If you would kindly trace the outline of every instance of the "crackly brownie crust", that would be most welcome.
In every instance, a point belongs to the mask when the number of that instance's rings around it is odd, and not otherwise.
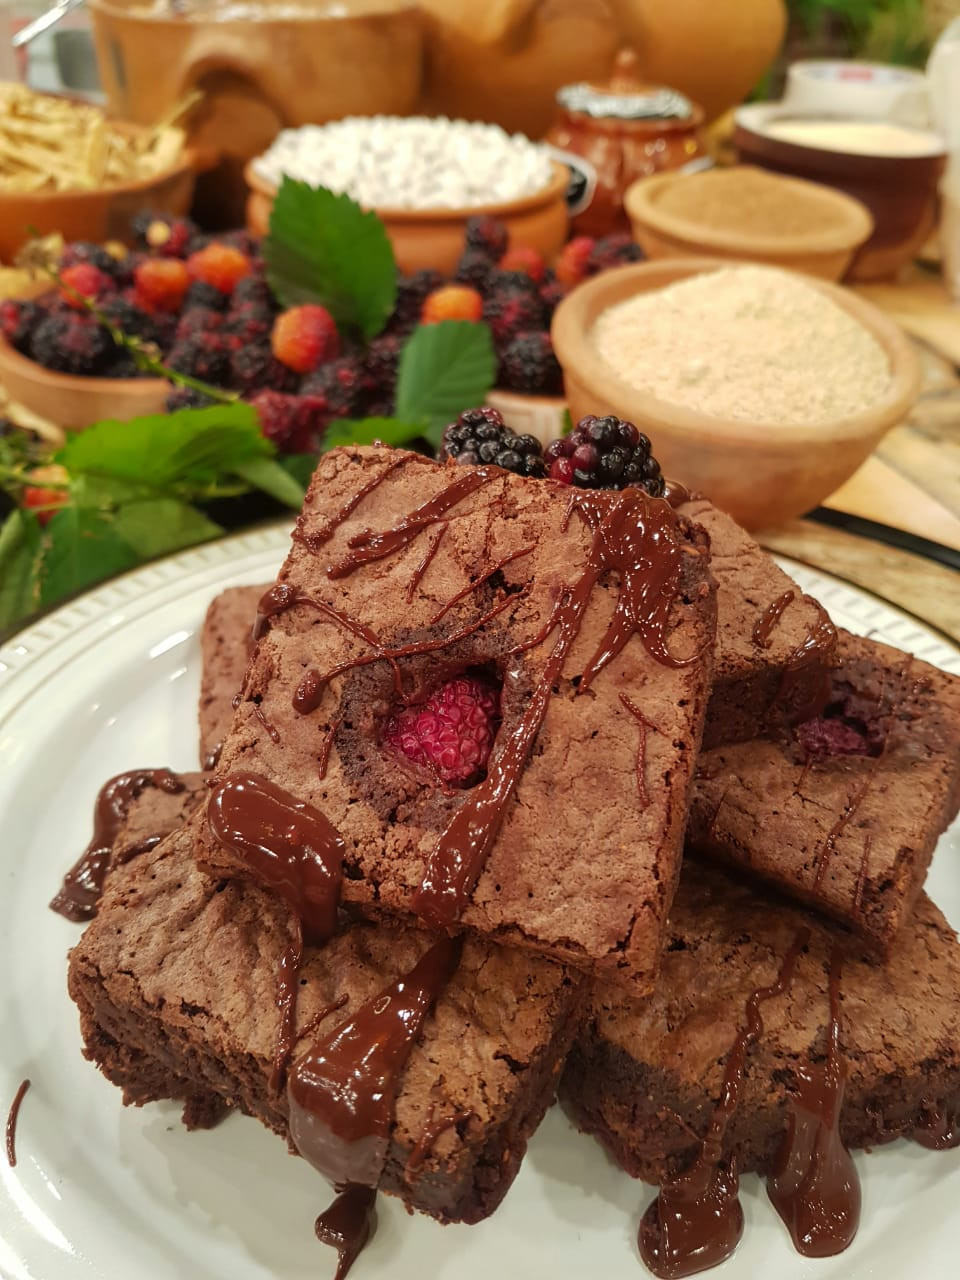
[[[838,667],[834,673],[827,718],[773,739],[761,739],[703,752],[699,760],[687,836],[688,850],[732,865],[839,919],[882,952],[888,951],[921,890],[936,841],[955,816],[960,802],[960,679],[880,643],[841,632]],[[846,723],[864,727],[863,754],[823,756],[807,750]]]
[[[667,623],[669,649],[679,657],[702,653],[700,660],[679,668],[658,663],[635,636],[580,698],[576,675],[596,650],[617,604],[617,585],[609,573],[597,587],[492,851],[462,920],[465,926],[507,944],[529,947],[580,967],[614,974],[639,992],[650,988],[659,953],[662,924],[676,883],[692,773],[702,728],[715,617],[706,538],[698,528],[683,520],[682,586]],[[468,668],[503,669],[509,651],[540,634],[558,596],[583,570],[592,537],[580,518],[569,513],[569,490],[503,473],[451,512],[432,558],[427,555],[439,530],[429,525],[405,550],[333,580],[325,570],[348,553],[350,539],[365,529],[388,529],[464,473],[394,449],[337,449],[323,458],[312,482],[292,550],[278,580],[337,607],[395,646],[423,640],[441,642],[505,600],[505,611],[458,642],[400,662],[405,691],[429,691],[450,674]],[[262,774],[322,811],[344,836],[348,852],[344,896],[376,917],[407,917],[431,848],[468,793],[441,791],[379,742],[379,727],[397,700],[390,664],[381,660],[332,679],[317,710],[301,716],[292,707],[293,694],[308,670],[328,671],[371,647],[318,610],[300,603],[273,618],[247,672],[242,701],[220,758],[219,777],[239,768]],[[517,727],[555,637],[551,636],[509,662],[515,669],[502,694],[501,742]],[[643,766],[647,805],[639,804],[637,774],[641,727],[619,696],[625,692],[648,721]],[[220,874],[242,871],[231,854],[205,834],[200,854]],[[335,514],[382,474],[383,478],[339,524]],[[503,565],[492,581],[469,587],[499,562]],[[436,622],[436,614],[464,590],[466,594]],[[332,738],[325,776],[317,776]]]
[[[655,1183],[684,1169],[696,1155],[720,1094],[727,1060],[753,992],[774,982],[779,968],[801,929],[810,929],[810,938],[786,995],[764,1001],[760,1008],[764,1032],[749,1051],[740,1100],[724,1138],[724,1156],[736,1153],[740,1170],[769,1172],[786,1127],[786,1109],[801,1065],[824,1062],[829,1015],[829,976],[832,951],[839,945],[840,1049],[848,1073],[840,1122],[842,1139],[849,1148],[870,1147],[924,1124],[940,1108],[951,1118],[960,1106],[960,947],[936,906],[922,896],[885,965],[856,950],[849,934],[773,897],[758,893],[717,869],[687,864],[672,911],[665,954],[656,993],[646,1002],[633,1002],[618,989],[593,984],[592,1011],[569,1057],[561,1091],[582,1128],[596,1135],[630,1174]]]
[[[233,720],[232,698],[239,692],[252,648],[252,637],[258,602],[269,584],[229,588],[218,594],[208,607],[201,635],[201,647],[203,664],[199,708],[200,760],[210,768]]]
[[[286,1096],[268,1088],[279,1018],[276,1003],[278,959],[291,940],[289,912],[268,894],[246,883],[207,880],[192,858],[196,820],[151,851],[112,873],[99,913],[70,955],[69,990],[79,1007],[86,1053],[135,1105],[160,1097],[183,1100],[187,1124],[210,1124],[224,1107],[237,1107],[287,1137]],[[402,1075],[382,1188],[443,1221],[477,1221],[495,1209],[516,1173],[528,1139],[549,1104],[582,1007],[580,980],[548,961],[467,940],[459,970],[440,999]],[[429,935],[413,930],[356,923],[348,925],[322,949],[306,949],[297,1004],[297,1024],[301,1031],[318,1010],[346,994],[348,1002],[332,1016],[334,1026],[413,965],[430,943]],[[456,1114],[462,1117],[429,1147],[419,1170],[407,1166],[427,1127]]]
[[[712,687],[703,738],[704,748],[751,739],[790,719],[792,707],[816,704],[835,661],[835,633],[826,631],[813,654],[785,682],[784,673],[798,652],[816,631],[821,618],[818,607],[733,519],[705,499],[696,498],[679,508],[708,532],[711,546],[711,568],[717,583],[717,640]],[[781,600],[785,605],[765,637],[762,623]]]

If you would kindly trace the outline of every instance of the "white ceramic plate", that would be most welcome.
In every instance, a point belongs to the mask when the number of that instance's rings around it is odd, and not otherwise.
[[[19,1119],[15,1170],[0,1157],[0,1274],[7,1280],[318,1280],[333,1275],[335,1256],[313,1239],[313,1218],[329,1199],[325,1183],[256,1122],[236,1116],[211,1132],[186,1133],[172,1104],[125,1110],[117,1090],[81,1058],[76,1012],[65,991],[65,954],[79,930],[46,908],[62,874],[88,839],[94,795],[107,776],[138,764],[196,768],[196,704],[200,664],[198,634],[207,602],[225,585],[266,581],[286,551],[287,533],[278,528],[231,538],[147,567],[86,595],[25,631],[0,651],[0,1120],[22,1077],[33,1080]],[[564,1279],[643,1276],[634,1243],[640,1212],[653,1193],[621,1173],[554,1108],[535,1138],[516,1184],[493,1219],[476,1227],[441,1227],[382,1196],[377,1237],[355,1266],[353,1278],[489,1280],[490,1276]],[[745,1235],[737,1255],[717,1272],[718,1280],[924,1276],[928,1280],[957,1276],[956,1206],[960,1198],[960,1151],[938,1154],[901,1142],[870,1157],[857,1156],[863,1179],[863,1227],[852,1249],[834,1260],[807,1263],[794,1253],[756,1178],[744,1179]],[[960,674],[960,652],[907,616],[862,592],[800,566],[787,565],[803,586],[823,600],[839,624],[879,637]],[[955,924],[960,924],[960,832],[956,827],[941,842],[930,879],[931,892]]]

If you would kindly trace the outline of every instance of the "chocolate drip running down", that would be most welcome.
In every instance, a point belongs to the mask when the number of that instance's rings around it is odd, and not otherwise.
[[[828,701],[830,690],[829,677],[825,669],[820,679],[809,681],[810,668],[824,663],[825,656],[833,651],[837,637],[836,628],[822,605],[812,597],[802,594],[801,600],[815,610],[815,621],[804,638],[788,657],[771,710],[779,707],[786,713],[791,723],[801,723],[819,714]]]
[[[338,1254],[338,1264],[334,1280],[344,1280],[356,1259],[374,1233],[376,1225],[376,1189],[354,1184],[343,1189],[327,1209],[316,1218],[315,1233],[321,1242],[336,1249]]]
[[[323,814],[261,776],[243,771],[229,775],[213,787],[207,806],[207,822],[214,838],[240,858],[252,875],[282,897],[303,923],[306,941],[319,944],[331,936],[336,927],[345,846],[338,831]]]
[[[19,1086],[14,1097],[8,1113],[5,1129],[5,1138],[6,1156],[9,1167],[14,1168],[17,1162],[15,1141],[16,1137],[16,1128],[21,1105],[31,1083],[30,1079],[24,1079]]]
[[[957,1114],[948,1112],[942,1104],[931,1105],[925,1107],[921,1118],[908,1135],[914,1141],[927,1149],[940,1151],[960,1147],[960,1118]]]
[[[380,1180],[392,1127],[395,1098],[400,1076],[429,1011],[455,971],[460,957],[460,940],[445,938],[435,943],[406,976],[391,984],[330,1034],[314,1043],[289,1071],[287,1089],[291,1138],[301,1155],[336,1186],[354,1184],[375,1188]]]
[[[86,922],[94,917],[107,875],[113,862],[113,846],[134,800],[148,787],[155,787],[171,794],[183,792],[185,784],[180,775],[164,768],[131,771],[117,775],[102,786],[95,802],[93,835],[85,850],[64,878],[61,889],[49,904],[52,910],[75,922]],[[155,846],[163,836],[157,834],[145,837],[125,853],[124,861]]]
[[[676,518],[669,505],[634,488],[613,494],[577,496],[574,505],[593,535],[586,566],[575,586],[562,591],[545,630],[537,638],[538,644],[556,630],[557,638],[519,724],[502,743],[484,781],[472,789],[466,802],[457,810],[429,857],[422,882],[413,899],[413,908],[432,929],[452,927],[465,908],[498,833],[506,804],[514,791],[549,708],[553,687],[560,679],[597,581],[610,569],[619,576],[618,600],[606,633],[582,673],[577,693],[583,693],[603,668],[619,654],[632,636],[636,634],[654,659],[674,668],[698,660],[699,652],[678,659],[668,651],[666,630],[670,609],[678,593],[683,555]]]
[[[638,798],[641,809],[645,809],[649,802],[649,795],[646,785],[645,773],[647,732],[651,730],[658,731],[656,727],[631,700],[625,693],[621,692],[619,696],[620,702],[632,717],[636,720],[638,727],[638,743],[636,761],[636,773],[638,793]]]
[[[787,1227],[798,1252],[807,1257],[829,1257],[844,1251],[853,1241],[859,1224],[861,1193],[856,1167],[840,1136],[839,1123],[847,1072],[840,1050],[840,1016],[839,993],[841,962],[840,954],[835,950],[830,959],[829,982],[830,1017],[827,1035],[827,1060],[821,1065],[802,1064],[798,1069],[796,1092],[790,1104],[787,1130],[767,1187],[769,1198]]]
[[[768,648],[771,642],[772,634],[782,617],[786,609],[795,598],[795,590],[787,590],[767,607],[762,616],[755,622],[751,636],[753,644],[762,649]]]
[[[739,1179],[735,1160],[724,1156],[723,1146],[726,1130],[738,1106],[748,1051],[764,1032],[759,1006],[769,999],[785,995],[791,984],[799,956],[809,942],[809,930],[800,930],[784,958],[774,985],[755,990],[746,1002],[745,1025],[738,1034],[727,1059],[720,1100],[715,1109],[699,1152],[689,1169],[673,1181],[664,1184],[643,1215],[637,1242],[644,1262],[656,1276],[671,1280],[692,1275],[721,1263],[733,1253],[743,1232],[743,1214],[739,1199]]]

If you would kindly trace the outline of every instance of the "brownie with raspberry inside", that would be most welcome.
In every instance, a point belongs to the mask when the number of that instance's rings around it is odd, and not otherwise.
[[[244,771],[259,774],[325,815],[342,836],[346,850],[343,898],[373,918],[416,918],[438,932],[461,927],[624,982],[639,994],[652,988],[664,922],[677,878],[693,772],[710,684],[715,608],[705,535],[692,523],[640,489],[592,494],[486,467],[442,465],[412,453],[375,447],[332,450],[317,467],[279,582],[262,599],[260,637],[216,771],[219,780]],[[217,874],[245,875],[245,857],[208,830],[201,835],[200,861]]]

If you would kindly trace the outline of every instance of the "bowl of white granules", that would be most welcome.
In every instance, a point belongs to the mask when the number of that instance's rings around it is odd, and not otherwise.
[[[573,290],[555,311],[551,337],[561,365],[571,417],[610,413],[631,421],[650,436],[664,474],[711,498],[749,530],[773,525],[809,511],[847,480],[912,405],[919,391],[920,365],[910,341],[893,321],[847,289],[779,268],[747,264],[731,266],[709,259],[676,259],[639,264],[605,272]]]
[[[490,214],[507,225],[511,244],[534,247],[548,260],[558,253],[566,239],[569,221],[566,200],[570,172],[544,147],[519,134],[510,135],[496,125],[442,118],[373,116],[348,118],[325,125],[312,125],[282,131],[268,150],[245,167],[249,193],[246,224],[256,234],[266,233],[273,200],[284,175],[348,195],[379,215],[390,237],[399,269],[407,273],[426,268],[452,274],[463,250],[467,218]]]

